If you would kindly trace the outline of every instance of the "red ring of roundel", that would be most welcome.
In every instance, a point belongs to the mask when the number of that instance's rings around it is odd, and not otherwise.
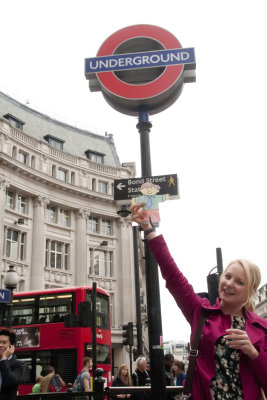
[[[179,78],[183,70],[183,65],[173,65],[171,66],[167,66],[164,72],[156,79],[148,83],[139,85],[134,85],[126,83],[117,78],[113,72],[107,72],[97,73],[98,78],[102,86],[111,93],[120,97],[131,99],[142,99],[154,97],[168,90]],[[169,32],[162,28],[151,25],[134,25],[120,30],[111,35],[102,45],[98,51],[97,56],[103,56],[112,55],[118,46],[127,40],[137,37],[149,37],[161,43],[165,49],[174,49],[182,47],[179,41]]]

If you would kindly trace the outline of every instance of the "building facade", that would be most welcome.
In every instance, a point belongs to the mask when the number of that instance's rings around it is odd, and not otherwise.
[[[266,319],[267,319],[267,283],[266,283],[259,289],[257,293],[257,297],[255,300],[256,313],[260,316]]]
[[[99,135],[73,127],[34,110],[6,95],[0,92],[0,261],[1,287],[3,287],[3,278],[10,264],[15,265],[19,279],[18,291],[85,285],[91,286],[93,282],[109,292],[111,299],[111,313],[113,358],[115,367],[124,362],[129,363],[129,357],[122,345],[122,324],[136,320],[132,224],[130,220],[120,218],[117,213],[119,207],[113,199],[113,191],[114,179],[123,179],[135,176],[135,163],[120,164],[112,134]],[[147,319],[145,312],[145,279],[143,265],[140,261],[141,308],[143,321]],[[144,345],[147,349],[147,332],[143,329]]]

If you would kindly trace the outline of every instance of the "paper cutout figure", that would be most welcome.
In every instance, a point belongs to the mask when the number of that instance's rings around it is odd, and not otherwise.
[[[142,215],[144,216],[144,221],[151,222],[154,226],[158,227],[160,220],[159,207],[159,203],[168,200],[169,196],[168,194],[159,195],[157,194],[160,190],[160,186],[154,184],[150,182],[146,182],[142,184],[139,190],[143,195],[131,199],[132,205],[136,204],[145,203],[147,204],[143,207],[143,211]],[[169,184],[173,184],[172,182]]]

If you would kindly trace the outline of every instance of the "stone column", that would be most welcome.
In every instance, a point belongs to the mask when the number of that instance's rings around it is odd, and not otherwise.
[[[88,271],[87,248],[87,239],[86,230],[88,214],[87,210],[79,209],[76,215],[76,258],[75,281],[75,285],[80,286],[87,285],[88,281]]]
[[[4,238],[4,220],[5,214],[6,194],[6,190],[9,186],[5,178],[0,177],[0,233],[1,231],[0,237],[1,235],[0,244],[0,273],[3,269],[3,263],[2,258],[3,260],[3,256],[4,242],[3,244]]]
[[[45,273],[44,269],[45,265],[45,247],[44,226],[44,222],[45,208],[48,203],[47,199],[43,197],[39,196],[33,199],[33,218],[32,241],[32,246],[31,269],[31,279],[30,286],[31,290],[35,290],[44,289],[45,285]]]
[[[120,323],[131,321],[135,321],[135,302],[134,279],[133,247],[132,227],[132,223],[130,219],[120,218],[117,224],[117,232],[118,243],[116,269],[115,276],[118,283],[117,298],[121,298],[124,300],[119,305],[120,309],[120,313],[121,319]]]

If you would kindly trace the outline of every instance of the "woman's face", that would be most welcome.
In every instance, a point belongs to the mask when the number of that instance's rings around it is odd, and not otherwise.
[[[121,369],[121,375],[126,376],[127,376],[128,372],[128,369],[125,367]]]
[[[175,373],[177,373],[178,369],[178,366],[175,364],[173,364],[171,368],[174,372]]]
[[[247,285],[247,281],[244,268],[238,262],[234,262],[227,268],[220,282],[219,289],[219,294],[221,301],[221,305],[226,308],[236,310],[240,310],[247,303],[248,293]]]

